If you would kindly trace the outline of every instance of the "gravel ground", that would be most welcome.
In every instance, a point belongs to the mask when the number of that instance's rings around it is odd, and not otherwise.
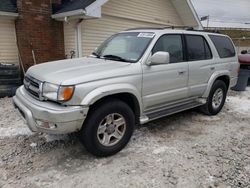
[[[205,116],[193,110],[184,112],[152,122],[137,128],[128,146],[117,155],[107,158],[96,158],[88,154],[76,138],[75,134],[58,136],[31,133],[23,123],[16,113],[9,98],[0,99],[0,187],[76,187],[162,187],[199,188],[204,187],[208,188],[219,187],[223,188],[230,187],[250,187],[250,87],[245,93],[230,92],[227,102],[223,110],[219,115],[212,117]]]

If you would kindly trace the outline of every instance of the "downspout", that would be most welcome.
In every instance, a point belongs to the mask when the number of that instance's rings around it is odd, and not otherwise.
[[[82,35],[81,28],[81,24],[83,20],[82,17],[80,20],[79,18],[75,26],[75,50],[72,50],[70,53],[70,57],[71,59],[75,57],[80,58],[78,57],[82,57],[82,50],[81,35]],[[70,19],[66,16],[65,18],[64,16],[64,22],[66,22],[66,24],[69,20]]]
[[[77,57],[82,57],[82,33],[81,24],[83,20],[84,19],[79,19],[76,25],[76,35],[77,51]]]
[[[34,49],[32,43],[30,43],[30,44],[32,55],[34,65],[38,64],[37,63]]]

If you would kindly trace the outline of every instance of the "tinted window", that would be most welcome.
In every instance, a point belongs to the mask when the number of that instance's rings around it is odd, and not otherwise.
[[[205,49],[206,59],[211,59],[212,57],[211,49],[210,48],[206,40],[204,38],[204,43],[205,47],[204,45]]]
[[[226,37],[223,36],[209,35],[210,38],[214,44],[217,50],[219,55],[221,58],[234,57],[236,53],[235,52],[234,46],[233,45],[230,39]]]
[[[212,57],[211,51],[206,40],[205,41],[204,37],[196,35],[186,35],[187,51],[188,59],[189,61],[193,61],[202,60],[211,59]]]
[[[183,60],[183,50],[182,39],[181,35],[164,35],[158,40],[152,51],[153,54],[159,51],[162,51],[169,52],[170,56],[170,63],[182,62]]]

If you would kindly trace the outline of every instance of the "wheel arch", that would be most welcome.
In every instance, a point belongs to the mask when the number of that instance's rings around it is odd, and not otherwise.
[[[139,121],[139,117],[141,116],[142,112],[142,105],[140,93],[138,92],[136,88],[130,85],[126,84],[118,84],[120,85],[105,86],[94,90],[87,95],[81,103],[81,105],[86,106],[90,106],[90,109],[99,104],[108,100],[114,99],[118,99],[124,102],[129,105],[129,106],[133,111],[135,115],[137,124]]]
[[[213,74],[210,78],[208,82],[208,85],[206,90],[204,94],[203,95],[204,98],[207,98],[209,95],[211,89],[216,80],[220,80],[224,82],[225,82],[226,86],[227,86],[227,90],[229,89],[230,83],[230,75],[229,71],[220,71],[222,72],[217,72]]]

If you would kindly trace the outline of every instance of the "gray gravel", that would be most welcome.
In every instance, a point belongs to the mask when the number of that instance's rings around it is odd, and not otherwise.
[[[201,114],[195,110],[183,112],[169,117],[158,120],[137,128],[129,145],[117,155],[107,158],[96,158],[88,154],[76,138],[76,134],[57,136],[31,133],[16,114],[11,103],[11,98],[0,99],[0,175],[0,187],[99,187],[164,187],[197,188],[204,187],[208,188],[219,187],[224,188],[228,187],[243,188],[250,187],[250,91],[248,87],[248,91],[242,93],[230,92],[225,108],[218,116],[210,117]]]

